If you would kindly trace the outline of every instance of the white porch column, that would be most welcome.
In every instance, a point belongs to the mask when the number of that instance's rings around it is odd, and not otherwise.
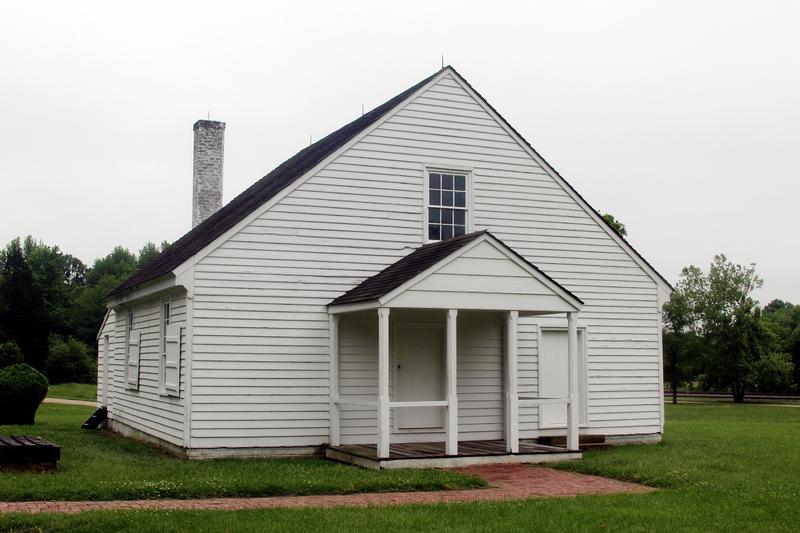
[[[579,402],[578,379],[578,349],[577,326],[577,312],[567,312],[568,330],[568,378],[569,382],[568,387],[569,394],[568,395],[569,400],[567,416],[567,432],[566,445],[568,450],[575,450],[579,449]]]
[[[338,358],[339,344],[338,340],[339,328],[339,314],[331,314],[329,317],[329,348],[330,366],[329,370],[330,378],[330,410],[329,408],[330,430],[329,440],[331,446],[340,446],[340,415],[338,403],[336,403],[339,397],[338,377],[339,369]]]
[[[378,409],[378,425],[377,458],[389,458],[390,452],[390,410],[389,387],[389,308],[378,308],[378,315]]]
[[[447,393],[447,402],[446,455],[458,456],[458,415],[457,392],[457,316],[458,312],[455,308],[447,310],[446,331],[446,371]]]
[[[505,432],[506,448],[509,453],[519,453],[519,418],[518,395],[518,350],[517,346],[518,328],[518,311],[509,311],[506,315],[506,362],[505,366],[506,416]]]

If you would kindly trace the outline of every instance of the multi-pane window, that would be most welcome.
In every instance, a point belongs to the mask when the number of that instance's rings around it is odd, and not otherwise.
[[[429,180],[428,187],[429,194],[428,203],[428,240],[445,240],[466,233],[467,205],[467,178],[466,174],[440,172],[431,172],[427,175]]]

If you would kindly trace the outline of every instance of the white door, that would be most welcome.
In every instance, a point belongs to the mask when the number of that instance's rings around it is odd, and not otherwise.
[[[569,395],[568,372],[568,340],[567,331],[563,329],[541,329],[539,343],[539,397],[546,398],[565,398]],[[581,423],[585,423],[586,417],[585,363],[584,330],[578,329],[578,384],[579,418]],[[539,411],[539,422],[540,428],[565,428],[567,421],[566,404],[559,405],[541,405]]]
[[[396,373],[396,401],[427,401],[444,399],[444,329],[429,325],[398,325],[395,330],[394,343],[394,361]],[[401,430],[416,429],[441,429],[443,425],[443,411],[441,407],[413,407],[395,409],[396,427]]]

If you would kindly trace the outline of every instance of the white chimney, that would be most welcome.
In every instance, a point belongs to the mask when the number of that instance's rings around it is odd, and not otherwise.
[[[193,190],[192,228],[196,226],[215,213],[222,205],[222,190],[225,122],[205,120],[198,120],[194,125]]]

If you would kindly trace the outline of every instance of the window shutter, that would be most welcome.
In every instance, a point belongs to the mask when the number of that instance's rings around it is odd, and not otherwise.
[[[182,327],[178,324],[168,324],[166,330],[165,342],[166,348],[164,383],[166,392],[172,395],[179,395],[180,389],[180,364]]]
[[[138,389],[139,383],[140,350],[141,332],[133,330],[129,333],[127,365],[127,375],[128,387],[132,389]]]

